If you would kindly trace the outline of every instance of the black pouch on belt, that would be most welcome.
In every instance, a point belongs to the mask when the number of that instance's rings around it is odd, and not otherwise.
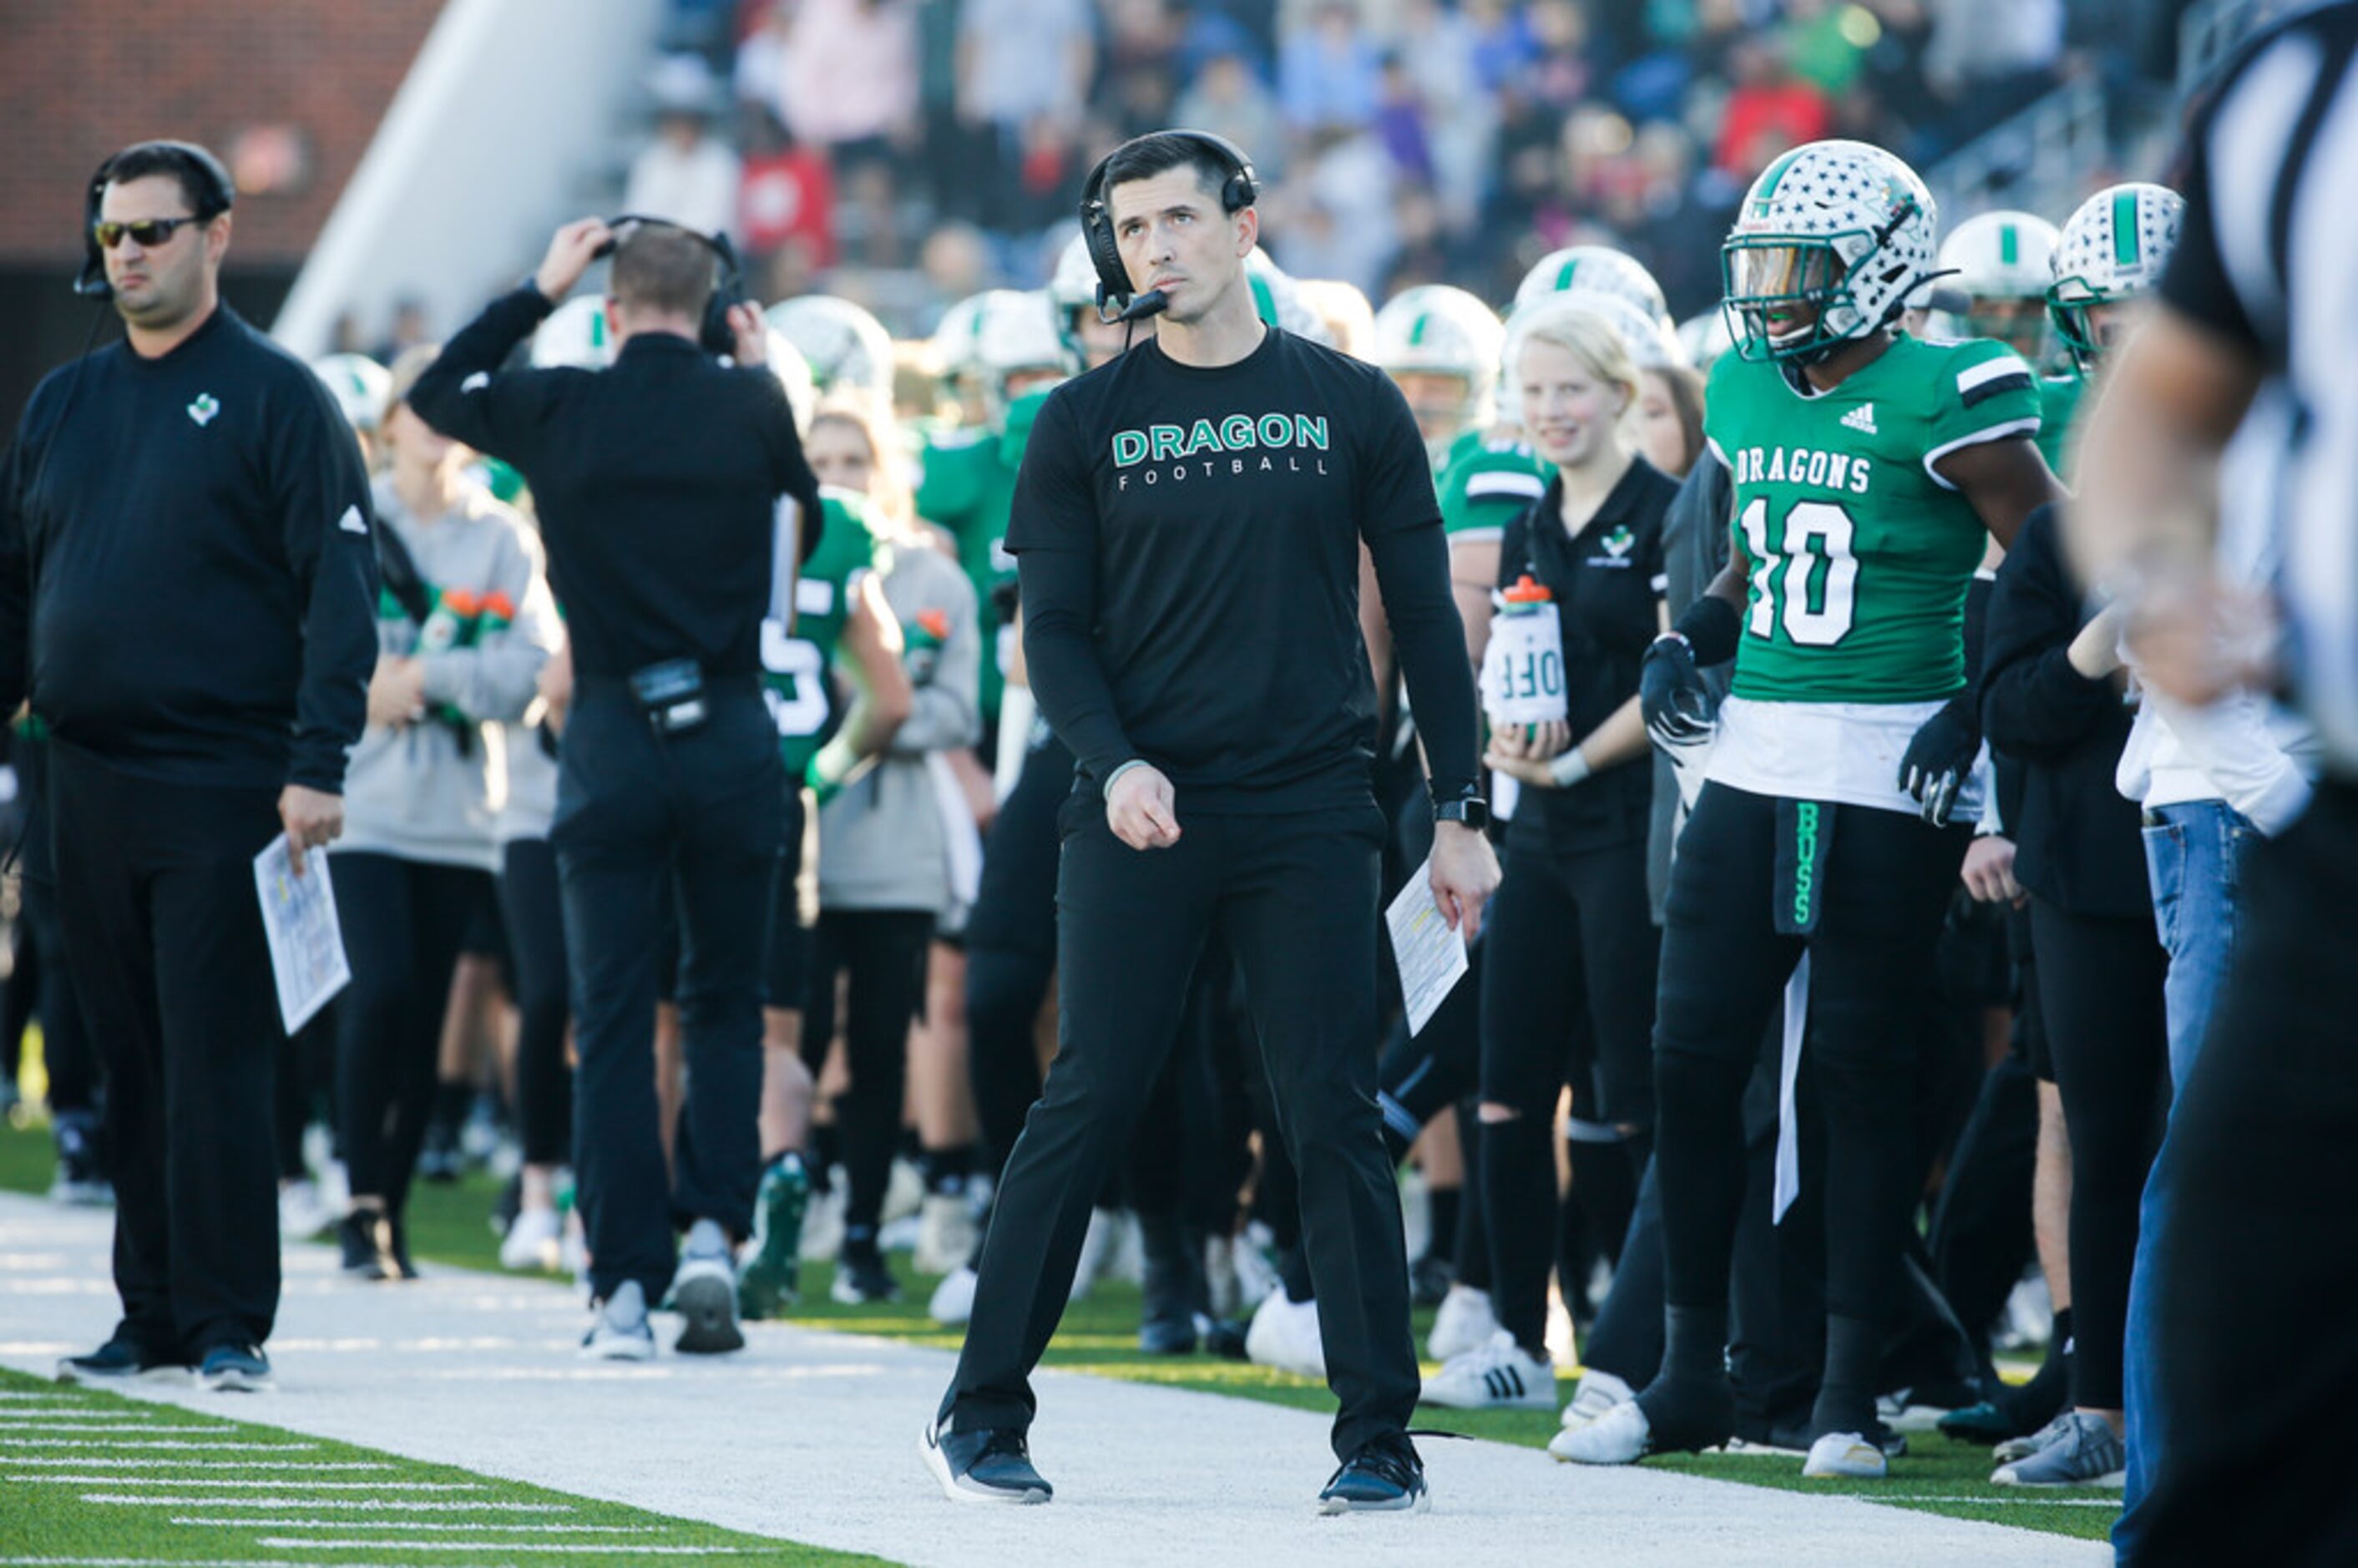
[[[1776,802],[1776,855],[1771,893],[1774,928],[1779,935],[1808,936],[1817,928],[1825,891],[1825,877],[1836,819],[1836,809],[1833,803],[1780,799]]]
[[[662,735],[680,733],[699,727],[708,717],[704,672],[695,659],[680,658],[645,666],[631,674],[628,680],[655,734]]]

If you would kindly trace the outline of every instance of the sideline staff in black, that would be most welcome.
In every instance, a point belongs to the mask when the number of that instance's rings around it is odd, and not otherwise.
[[[1060,826],[1060,1051],[1009,1160],[985,1247],[963,1357],[923,1452],[953,1500],[1045,1501],[1051,1490],[1029,1463],[1025,1436],[1036,1405],[1028,1381],[1065,1305],[1094,1196],[1171,1052],[1194,967],[1216,925],[1241,963],[1286,1141],[1301,1177],[1302,1228],[1338,1413],[1332,1441],[1343,1465],[1320,1498],[1322,1509],[1421,1507],[1425,1483],[1404,1426],[1418,1397],[1400,1211],[1376,1099],[1379,855],[1385,827],[1370,789],[1375,693],[1357,617],[1357,553],[1366,541],[1428,748],[1437,815],[1433,892],[1469,932],[1498,881],[1476,780],[1474,695],[1424,450],[1404,400],[1379,370],[1260,323],[1243,267],[1259,229],[1251,169],[1228,144],[1184,131],[1125,143],[1092,177],[1083,221],[1097,230],[1108,294],[1162,294],[1167,313],[1154,339],[1055,392],[1042,410],[1019,476],[1007,543],[1020,561],[1029,673],[1043,712],[1080,764]]]
[[[781,383],[764,365],[764,327],[750,306],[730,310],[737,365],[725,367],[697,344],[715,285],[713,250],[698,234],[655,222],[623,226],[585,218],[557,230],[534,281],[494,301],[451,341],[411,392],[411,406],[437,429],[513,464],[530,483],[574,654],[577,691],[565,730],[552,842],[558,862],[579,1060],[575,1148],[597,1314],[583,1349],[597,1357],[641,1360],[654,1352],[645,1310],[671,1291],[688,1323],[676,1348],[697,1354],[741,1348],[730,1243],[750,1234],[758,1177],[763,956],[785,790],[773,722],[759,688],[761,624],[772,607],[777,497],[797,501],[806,552],[817,528],[818,497]],[[614,253],[607,309],[618,355],[609,370],[498,368],[607,248]],[[668,873],[681,924],[678,990],[689,1087],[669,1179],[659,1138],[652,1054],[661,900]],[[676,1259],[674,1225],[688,1229]]]
[[[0,712],[27,697],[49,729],[54,865],[67,961],[106,1070],[105,1123],[117,1198],[114,1268],[125,1314],[107,1346],[59,1365],[65,1380],[112,1379],[193,1364],[213,1388],[262,1387],[280,1283],[272,1087],[284,1040],[251,862],[283,827],[297,859],[341,833],[345,758],[361,733],[376,653],[369,490],[348,427],[319,380],[219,301],[218,274],[231,238],[231,181],[211,155],[182,143],[145,143],[118,153],[93,178],[83,293],[110,295],[128,338],[46,379],[29,403],[0,477]]]

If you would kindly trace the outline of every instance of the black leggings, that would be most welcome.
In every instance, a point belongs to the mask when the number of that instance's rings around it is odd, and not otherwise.
[[[1059,856],[1056,812],[1073,788],[1074,764],[1069,752],[1051,738],[1027,755],[1016,785],[1001,806],[986,846],[979,891],[964,933],[968,957],[966,1007],[969,1036],[968,1068],[988,1165],[994,1174],[1006,1158],[1042,1086],[1035,1027],[1055,967],[1055,886]]]
[[[1539,847],[1515,850],[1490,917],[1481,999],[1481,1099],[1516,1112],[1509,1119],[1485,1123],[1480,1195],[1489,1238],[1492,1299],[1501,1325],[1533,1354],[1543,1345],[1547,1276],[1557,1247],[1553,1114],[1561,1087],[1569,1081],[1585,1120],[1634,1127],[1623,1142],[1630,1162],[1619,1213],[1598,1217],[1616,1233],[1626,1228],[1653,1119],[1650,1048],[1660,937],[1651,922],[1642,841],[1583,853],[1558,854]]]
[[[2075,1357],[2073,1399],[2082,1408],[2123,1409],[2123,1361],[2128,1290],[2138,1227],[2140,1201],[2157,1141],[2169,1084],[2163,987],[2168,962],[2150,917],[2136,920],[2074,915],[2035,897],[2029,908],[2041,1005],[2073,1161],[2069,1227]]]
[[[1877,1329],[1891,1320],[1901,1288],[1903,1242],[1918,1191],[1915,1028],[1921,987],[1969,834],[1963,827],[1938,830],[1898,811],[1852,806],[1817,809],[1824,861],[1815,890],[1815,932],[1807,937],[1779,934],[1776,925],[1779,816],[1775,798],[1708,784],[1678,845],[1662,946],[1656,1038],[1659,1166],[1664,1224],[1666,1301],[1671,1308],[1716,1314],[1727,1303],[1731,1250],[1746,1183],[1742,1103],[1762,1036],[1796,962],[1810,954],[1810,1049],[1826,1129],[1826,1305],[1829,1316]],[[1829,1366],[1828,1379],[1855,1406],[1861,1369]],[[1844,1409],[1864,1431],[1872,1399],[1864,1411]],[[1670,1369],[1715,1376],[1716,1367]]]
[[[802,1044],[803,1057],[816,1076],[823,1065],[835,1030],[837,977],[849,973],[844,1025],[851,1086],[834,1101],[849,1184],[844,1246],[847,1254],[873,1253],[903,1111],[910,1024],[922,1015],[928,952],[937,918],[929,911],[823,911],[816,926]]]
[[[511,956],[512,980],[520,1018],[515,1066],[515,1091],[525,1161],[533,1165],[560,1165],[571,1157],[572,1077],[566,1057],[566,1033],[570,1013],[561,902],[554,850],[546,838],[513,839],[505,845],[499,891]]]
[[[455,965],[473,908],[486,890],[487,872],[421,862],[372,851],[337,852],[331,862],[352,982],[338,1000],[338,1117],[352,1194],[380,1197],[396,1214],[404,1205],[434,1098],[439,1042]]]

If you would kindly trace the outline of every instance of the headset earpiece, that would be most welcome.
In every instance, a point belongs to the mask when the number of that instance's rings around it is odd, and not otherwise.
[[[618,234],[625,225],[657,224],[692,236],[714,254],[717,265],[715,284],[698,327],[698,346],[717,356],[732,355],[735,349],[735,331],[729,319],[731,309],[746,301],[741,266],[731,243],[725,234],[712,235],[665,219],[635,214],[620,214],[607,221],[609,229]],[[594,258],[609,257],[619,245],[619,237],[610,239],[593,253]]]

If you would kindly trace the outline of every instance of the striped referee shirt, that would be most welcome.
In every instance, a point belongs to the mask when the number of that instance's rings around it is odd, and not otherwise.
[[[2299,15],[2259,38],[2230,70],[2193,130],[2184,189],[2188,203],[2182,236],[2159,288],[2176,310],[2248,347],[2290,399],[2292,416],[2284,423],[2275,524],[2282,535],[2282,594],[2290,622],[2292,674],[2335,772],[2358,775],[2358,287],[2352,270],[2358,220],[2358,4],[2337,2]]]

